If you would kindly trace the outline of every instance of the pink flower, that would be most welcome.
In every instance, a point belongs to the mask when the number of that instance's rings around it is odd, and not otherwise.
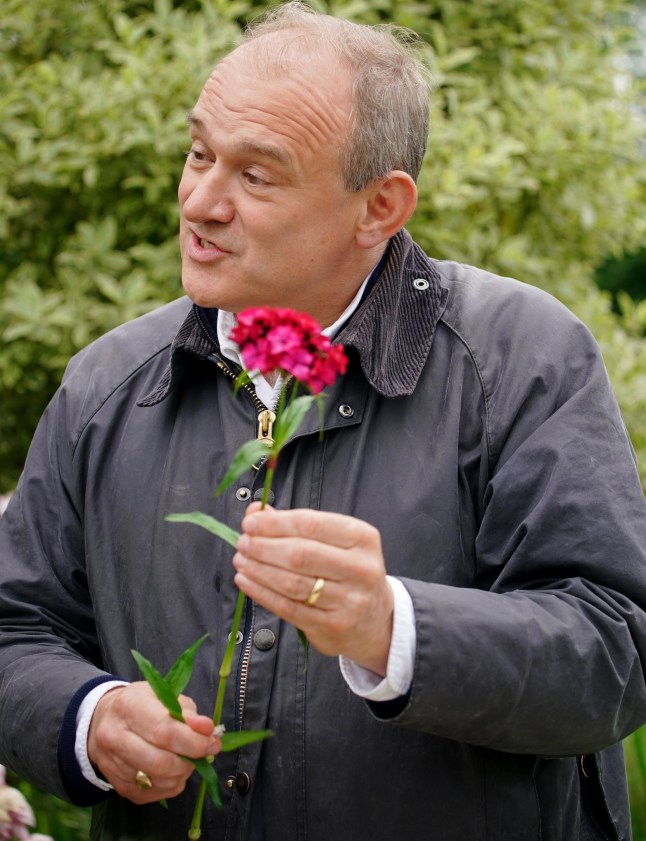
[[[20,841],[29,837],[28,827],[35,825],[35,818],[31,808],[21,792],[12,787],[4,785],[0,788],[0,841],[12,841],[16,839]]]
[[[231,337],[237,344],[247,370],[258,370],[263,374],[279,369],[283,374],[293,376],[315,394],[333,383],[337,375],[345,373],[348,361],[341,344],[333,346],[327,337],[322,335],[320,326],[310,315],[285,308],[256,307],[245,310],[238,314],[236,326],[232,330]]]

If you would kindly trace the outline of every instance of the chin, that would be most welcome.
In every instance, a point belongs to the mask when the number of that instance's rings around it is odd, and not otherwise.
[[[252,306],[259,306],[260,304],[253,302],[240,301],[239,297],[233,297],[224,291],[219,291],[213,288],[204,288],[204,286],[195,286],[190,284],[184,283],[184,292],[191,300],[195,304],[200,307],[207,308],[215,308],[230,312],[236,313]]]
[[[226,309],[230,302],[225,292],[218,288],[219,284],[212,282],[196,281],[190,278],[183,278],[182,283],[185,293],[196,305],[206,308],[217,308]]]

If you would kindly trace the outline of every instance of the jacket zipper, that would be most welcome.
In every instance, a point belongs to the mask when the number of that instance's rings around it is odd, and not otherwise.
[[[250,600],[250,615],[248,624],[249,628],[249,633],[246,638],[240,663],[239,682],[238,716],[239,724],[239,729],[242,729],[245,702],[252,643],[252,635],[255,618],[255,604]]]
[[[238,709],[239,727],[242,728],[244,710],[252,644],[253,629],[255,618],[255,606],[253,601],[248,601],[246,629],[247,631],[239,666],[239,686]],[[254,388],[248,383],[244,383],[240,388],[247,394],[256,411],[258,428],[257,437],[269,448],[274,444],[273,427],[276,417],[275,413],[267,408],[258,396]],[[242,369],[234,365],[238,369],[237,373],[226,364],[221,357],[214,356],[214,360],[217,366],[224,375],[234,383]],[[212,344],[214,344],[198,312],[196,311],[197,320]],[[260,463],[251,465],[255,470],[259,470],[262,463],[261,459]]]
[[[251,653],[253,628],[255,617],[255,607],[252,601],[247,611],[246,633],[244,641],[244,645],[239,666],[239,686],[238,709],[239,729],[242,725]],[[258,397],[254,389],[246,383],[240,387],[248,396],[257,412],[258,432],[258,438],[269,447],[273,444],[273,424],[275,420],[275,414],[266,407]],[[216,358],[216,363],[219,369],[234,383],[238,375],[221,359]],[[255,470],[259,470],[263,460],[258,464],[251,465]]]

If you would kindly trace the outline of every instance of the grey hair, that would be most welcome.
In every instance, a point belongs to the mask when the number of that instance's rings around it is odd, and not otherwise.
[[[422,41],[414,32],[391,25],[368,26],[318,13],[297,0],[279,6],[259,21],[248,27],[245,36],[246,44],[269,34],[281,34],[283,49],[264,56],[277,71],[292,64],[288,58],[294,47],[302,55],[303,46],[322,52],[330,51],[348,67],[353,76],[349,134],[340,150],[342,177],[346,189],[352,192],[361,190],[373,181],[386,177],[391,170],[402,170],[416,180],[420,171],[428,139],[429,117],[430,77],[424,65],[414,54],[414,47]]]

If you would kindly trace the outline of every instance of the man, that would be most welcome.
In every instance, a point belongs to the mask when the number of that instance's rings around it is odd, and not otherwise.
[[[259,841],[424,838],[432,841],[626,839],[631,835],[620,739],[646,719],[645,508],[631,449],[596,346],[581,323],[543,292],[460,265],[429,260],[402,230],[416,203],[415,181],[425,148],[428,110],[424,78],[406,50],[388,33],[317,15],[288,3],[216,67],[189,116],[191,147],[179,189],[183,285],[188,297],[109,334],[75,358],[36,435],[20,486],[3,521],[0,759],[43,788],[95,807],[93,838],[184,838],[197,789],[188,760],[219,752],[208,714],[238,586],[249,596],[235,678],[228,683],[225,719],[228,729],[271,727],[276,738],[216,758],[225,808],[205,810],[203,838]],[[258,414],[274,399],[281,382],[257,380],[256,394],[231,396],[236,354],[227,334],[238,310],[255,305],[288,306],[311,313],[348,349],[349,371],[327,393],[322,441],[315,411],[285,451],[276,473],[274,506],[260,513],[256,500],[265,472],[253,469],[217,500],[211,495],[238,446],[254,434]],[[163,670],[202,633],[210,631],[182,704],[188,723],[173,721],[139,677],[129,649],[136,648]],[[235,557],[208,533],[164,521],[164,514],[201,508],[243,531]],[[313,647],[306,670],[295,627],[305,631]]]

